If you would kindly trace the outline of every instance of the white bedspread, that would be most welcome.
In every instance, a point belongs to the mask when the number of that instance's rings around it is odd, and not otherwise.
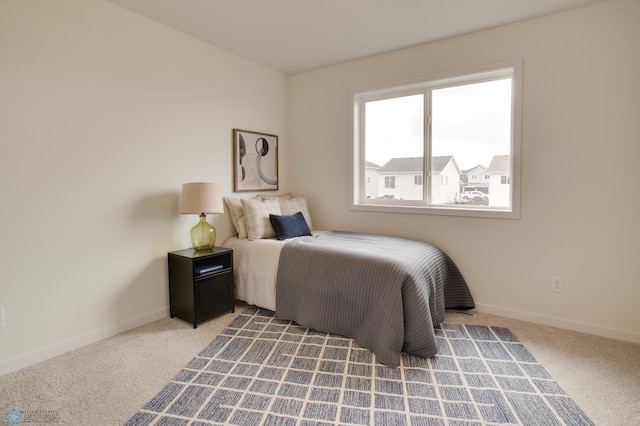
[[[247,239],[240,239],[236,237],[230,237],[224,242],[223,246],[234,250],[233,254],[235,289],[235,298],[244,301],[249,304],[264,308],[276,312],[276,278],[281,249],[284,244],[292,240],[263,239],[251,241]],[[317,235],[326,231],[313,230],[313,236]]]
[[[234,250],[233,252],[235,291],[235,298],[250,304],[274,311],[276,310],[276,291],[275,287],[277,270],[281,250],[287,240],[281,241],[274,239],[265,239],[253,241],[231,237],[224,242],[223,246]]]

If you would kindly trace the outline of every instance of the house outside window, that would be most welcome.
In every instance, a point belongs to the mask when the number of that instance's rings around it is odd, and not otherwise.
[[[354,94],[354,145],[352,209],[359,210],[461,215],[466,216],[519,218],[519,194],[521,95],[521,61],[511,61],[507,64],[469,73],[455,74],[441,78]],[[364,164],[378,163],[379,184],[377,197],[364,197]],[[482,199],[484,203],[474,203],[471,193]],[[501,189],[494,189],[496,183],[500,183]]]
[[[477,191],[487,194],[489,193],[489,176],[487,173],[488,167],[480,164],[469,169],[463,170],[461,178],[462,181],[460,191],[462,197],[464,197],[468,194]]]
[[[378,170],[380,166],[376,164],[371,162],[367,162],[365,171],[366,185],[365,190],[366,198],[378,198],[378,183],[379,177]]]
[[[509,156],[495,156],[492,161],[488,171],[490,176],[489,195],[490,193],[489,204],[495,203],[497,205],[506,203],[508,200],[510,192],[510,185],[508,184],[510,180],[510,172],[509,170],[510,160]]]
[[[416,173],[423,181],[424,157],[410,157],[408,158],[393,158],[378,170],[384,184],[379,190],[380,200],[394,200],[404,202],[422,198],[424,190],[422,185],[415,185]],[[454,202],[460,186],[460,172],[453,156],[433,157],[431,169],[435,176],[432,180],[432,198],[439,203]],[[393,179],[393,187],[387,186],[387,179]]]

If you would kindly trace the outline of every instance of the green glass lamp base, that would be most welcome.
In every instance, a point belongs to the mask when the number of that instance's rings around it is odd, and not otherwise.
[[[198,251],[213,250],[215,245],[216,231],[215,227],[206,221],[206,216],[203,212],[200,216],[200,221],[191,230],[191,236],[192,246],[194,250]]]

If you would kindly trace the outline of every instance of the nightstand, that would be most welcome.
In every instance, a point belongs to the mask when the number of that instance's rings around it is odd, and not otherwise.
[[[235,299],[234,294],[233,261],[233,250],[223,247],[216,247],[211,251],[197,251],[190,249],[168,252],[169,289],[170,303],[170,316],[179,318],[193,324],[193,328],[197,328],[198,323],[229,311],[234,312]]]

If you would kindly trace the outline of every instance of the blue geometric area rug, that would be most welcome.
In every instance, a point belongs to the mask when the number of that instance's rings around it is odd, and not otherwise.
[[[129,425],[380,425],[594,425],[591,421],[508,329],[498,327],[446,324],[437,328],[438,354],[430,360],[403,354],[399,368],[389,368],[377,362],[371,352],[358,346],[352,339],[301,327],[294,323],[276,318],[273,312],[251,307],[238,317],[200,353],[190,362],[150,401],[125,424]]]

